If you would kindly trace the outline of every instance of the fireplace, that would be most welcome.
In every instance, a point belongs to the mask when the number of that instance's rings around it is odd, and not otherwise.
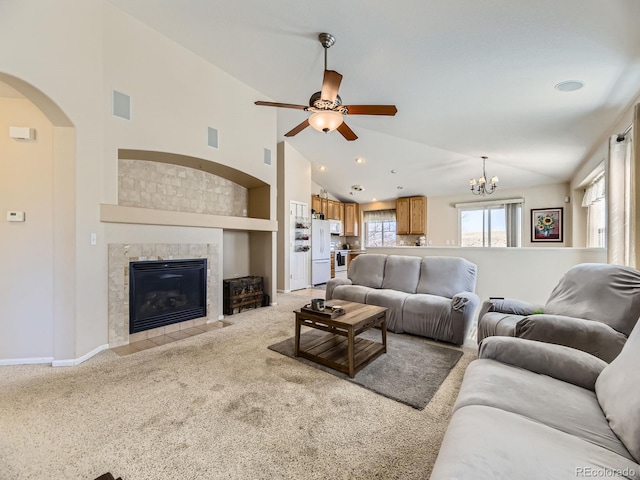
[[[129,314],[130,318],[129,329],[130,334],[206,316],[207,259],[189,259],[187,260],[136,261],[129,263]]]

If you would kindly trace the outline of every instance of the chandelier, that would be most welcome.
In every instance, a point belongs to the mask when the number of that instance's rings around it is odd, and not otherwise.
[[[483,163],[483,169],[482,176],[478,179],[473,178],[469,180],[469,183],[471,191],[474,195],[484,196],[486,194],[492,194],[497,188],[497,184],[499,180],[497,176],[493,176],[489,181],[489,185],[487,185],[486,165],[486,161],[488,157],[482,155]]]

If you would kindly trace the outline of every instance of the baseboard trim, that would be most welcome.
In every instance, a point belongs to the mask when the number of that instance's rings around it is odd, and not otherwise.
[[[76,366],[82,363],[100,352],[109,348],[109,344],[105,344],[96,348],[84,355],[80,357],[75,359],[59,360],[53,360],[51,363],[52,367],[63,367]]]
[[[292,290],[290,289],[278,289],[277,292],[280,293],[291,293]]]
[[[53,361],[53,357],[35,357],[31,358],[27,358],[5,359],[0,359],[0,366],[20,365],[39,364],[48,364]]]
[[[219,315],[218,318],[218,320],[222,320],[226,317],[223,315]]]

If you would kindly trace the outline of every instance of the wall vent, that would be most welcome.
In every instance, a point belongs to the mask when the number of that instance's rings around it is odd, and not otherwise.
[[[114,116],[128,120],[131,120],[131,111],[130,96],[120,92],[113,90],[113,114]]]
[[[208,146],[213,148],[218,149],[219,145],[218,140],[218,130],[214,128],[210,127],[208,127]]]
[[[271,158],[271,150],[266,148],[264,150],[264,164],[267,165],[271,166],[272,163]]]

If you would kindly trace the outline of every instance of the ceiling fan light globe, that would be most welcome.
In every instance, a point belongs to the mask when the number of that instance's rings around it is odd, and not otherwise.
[[[318,131],[327,133],[336,130],[343,122],[343,116],[341,113],[334,111],[328,110],[326,111],[314,112],[309,118],[309,124]]]

